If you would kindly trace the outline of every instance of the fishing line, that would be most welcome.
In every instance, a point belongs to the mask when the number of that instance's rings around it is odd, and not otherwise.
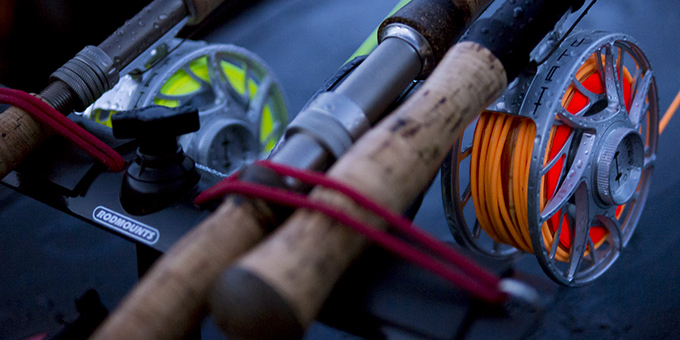
[[[533,253],[528,225],[527,190],[529,183],[529,169],[536,129],[532,120],[501,113],[487,111],[482,114],[476,126],[473,144],[470,172],[472,187],[472,197],[480,225],[495,241],[513,246],[527,253]],[[566,218],[561,222],[565,227],[559,228],[559,217],[545,222],[543,237],[546,248],[551,249],[555,233],[559,229],[563,232],[562,243],[557,249],[557,259],[566,263],[569,259],[569,222]],[[586,89],[599,94],[603,93],[602,83],[594,55],[583,64],[576,77]],[[572,132],[569,127],[563,125],[552,128],[544,164],[548,164],[557,153],[565,144],[567,136]],[[541,185],[545,187],[542,191],[541,203],[543,208],[552,196],[560,176],[565,160],[560,160],[547,174]],[[564,96],[563,105],[572,114],[584,109],[587,99],[572,86]],[[606,232],[601,229],[593,228],[590,233],[596,248],[602,243]],[[630,105],[630,84],[632,80],[630,73],[624,68],[627,89],[626,104]]]

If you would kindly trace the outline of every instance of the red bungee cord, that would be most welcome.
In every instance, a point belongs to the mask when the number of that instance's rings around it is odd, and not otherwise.
[[[5,88],[0,88],[0,103],[11,105],[21,109],[40,122],[49,126],[59,134],[67,139],[108,167],[111,171],[118,172],[124,170],[125,162],[121,156],[113,149],[59,112],[51,106],[38,98],[23,91]]]
[[[197,196],[194,202],[199,205],[212,200],[218,199],[229,193],[234,193],[253,198],[263,199],[281,205],[318,211],[351,228],[399,256],[420,266],[440,276],[485,301],[497,303],[504,301],[507,295],[499,290],[500,279],[438,240],[414,226],[410,221],[371,200],[351,187],[315,172],[301,170],[266,161],[258,161],[256,165],[268,168],[280,175],[294,178],[306,184],[316,185],[340,192],[365,209],[380,217],[396,230],[423,249],[421,250],[390,234],[350,216],[344,212],[321,202],[312,200],[305,195],[285,190],[253,183],[239,181],[236,173]],[[423,250],[427,250],[434,254],[428,254]]]

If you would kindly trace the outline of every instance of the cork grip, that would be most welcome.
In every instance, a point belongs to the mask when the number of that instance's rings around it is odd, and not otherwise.
[[[265,231],[259,226],[263,223],[255,218],[259,213],[253,204],[260,204],[237,198],[230,198],[223,203],[215,213],[185,236],[153,266],[117,309],[95,333],[91,338],[99,340],[108,339],[146,340],[153,339],[180,339],[201,321],[206,314],[205,297],[215,279],[223,269],[237,257],[264,237]]]
[[[508,84],[502,63],[488,50],[475,42],[463,42],[454,46],[426,82],[409,100],[364,137],[329,171],[328,175],[350,185],[380,203],[396,211],[404,211],[428,184],[455,141],[468,123],[474,119],[480,111],[501,94]],[[358,256],[367,243],[363,237],[336,223],[320,213],[299,210],[270,237],[238,261],[236,266],[224,273],[209,301],[215,318],[228,335],[237,338],[263,338],[258,335],[239,333],[241,329],[233,325],[230,320],[248,321],[240,312],[244,306],[223,304],[226,301],[248,301],[250,297],[237,295],[250,294],[254,297],[276,295],[286,302],[299,324],[291,327],[306,327],[312,322],[333,286],[346,267]],[[314,189],[310,198],[331,204],[364,221],[382,225],[343,195],[324,189]],[[261,283],[252,285],[253,277]],[[277,330],[272,330],[268,335],[277,334]],[[250,289],[247,285],[258,287]]]
[[[443,56],[460,34],[464,32],[466,26],[486,8],[491,1],[487,0],[413,0],[383,22],[380,27],[381,32],[388,24],[399,23],[404,24],[418,31],[429,43],[432,49],[437,63]]]
[[[51,131],[35,120],[23,111],[15,107],[11,107],[4,112],[0,114],[0,179],[4,177],[23,161],[24,158],[32,152],[35,147],[36,147],[50,135]]]

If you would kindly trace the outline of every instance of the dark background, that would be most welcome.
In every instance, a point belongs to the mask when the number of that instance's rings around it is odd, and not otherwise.
[[[112,309],[136,281],[135,249],[132,244],[0,186],[0,339],[21,339],[32,334],[53,331],[76,315],[73,300],[90,288],[98,290],[105,306]],[[678,338],[680,322],[680,265],[680,233],[678,226],[680,195],[680,158],[675,156],[680,141],[680,119],[675,118],[660,139],[657,163],[648,202],[635,235],[614,266],[597,281],[583,288],[572,289],[555,286],[555,300],[532,337],[538,339],[624,339]],[[265,0],[226,23],[237,11],[224,9],[213,22],[201,30],[197,36],[210,42],[231,43],[250,49],[267,61],[282,83],[291,115],[297,112],[320,85],[346,60],[398,1],[394,0]],[[87,44],[96,45],[142,7],[144,3],[135,1],[114,2],[74,0],[51,1],[0,0],[0,84],[36,92],[45,86],[49,74]],[[667,109],[680,86],[678,33],[680,12],[677,1],[659,0],[599,0],[579,28],[624,32],[636,37],[652,62],[658,86],[661,110]],[[443,240],[452,240],[445,222],[437,178],[416,218],[416,223]],[[538,276],[544,276],[535,259],[528,254],[515,264],[521,271]],[[312,328],[308,338],[343,338],[349,336],[318,324]],[[491,327],[486,334],[494,338],[511,338],[518,335]],[[214,330],[206,330],[207,338],[220,338]]]

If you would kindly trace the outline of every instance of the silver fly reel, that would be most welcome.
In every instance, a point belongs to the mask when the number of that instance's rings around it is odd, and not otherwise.
[[[201,127],[199,131],[179,137],[179,142],[187,154],[196,161],[197,168],[203,172],[203,178],[213,183],[234,172],[244,165],[258,159],[266,157],[281,136],[288,122],[286,109],[281,89],[272,73],[262,60],[251,52],[237,46],[174,39],[155,48],[145,60],[135,60],[137,69],[122,77],[119,83],[85,111],[84,115],[104,125],[111,126],[111,117],[115,112],[153,105],[175,107],[189,104],[199,109]]]
[[[533,71],[528,71],[511,84],[503,96],[476,122],[470,125],[442,167],[442,190],[446,215],[451,230],[458,243],[479,253],[499,259],[513,258],[524,252],[533,252],[547,275],[557,282],[569,286],[576,286],[592,281],[608,269],[628,242],[637,224],[646,199],[656,155],[658,136],[658,102],[656,85],[649,62],[634,40],[627,35],[598,32],[577,32],[568,37],[545,62]],[[498,157],[498,164],[513,164],[506,160],[525,154],[527,172],[523,173],[503,165],[491,175],[484,173],[486,164],[496,164],[489,156],[494,147],[494,129],[488,121],[493,117],[513,117],[513,124],[525,124],[536,131],[526,142],[519,143],[509,137]],[[512,192],[505,182],[525,189]],[[515,136],[514,125],[506,134]],[[523,203],[526,207],[524,215],[520,213]],[[488,213],[482,217],[477,213],[482,210]],[[527,181],[524,187],[515,181]],[[527,241],[521,245],[523,232]]]

